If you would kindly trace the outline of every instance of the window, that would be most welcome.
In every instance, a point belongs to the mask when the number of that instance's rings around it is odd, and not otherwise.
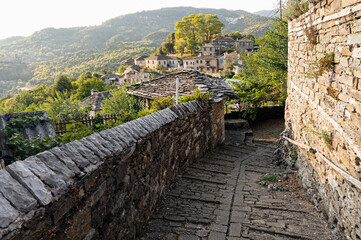
[[[196,63],[198,63],[198,60],[196,60]]]
[[[209,71],[209,68],[207,68],[207,71]]]
[[[204,48],[204,51],[208,50],[206,49],[208,48]]]
[[[203,63],[202,59],[201,61],[200,59],[200,63]]]

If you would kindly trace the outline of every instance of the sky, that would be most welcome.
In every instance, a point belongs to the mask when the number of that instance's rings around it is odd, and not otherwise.
[[[270,10],[276,8],[278,0],[182,0],[104,0],[100,1],[88,0],[0,0],[0,40],[12,36],[29,36],[34,32],[48,27],[61,28],[98,25],[107,20],[124,14],[133,13],[145,10],[152,10],[167,7],[187,6],[207,8],[223,8],[233,10],[244,10],[250,12],[254,12],[262,10]]]

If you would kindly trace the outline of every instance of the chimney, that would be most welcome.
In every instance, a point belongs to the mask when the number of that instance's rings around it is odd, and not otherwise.
[[[91,95],[93,95],[98,92],[94,89],[91,89]]]

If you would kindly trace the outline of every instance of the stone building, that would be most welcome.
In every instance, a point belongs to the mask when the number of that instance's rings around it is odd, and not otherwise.
[[[217,58],[213,56],[200,56],[196,58],[195,59],[195,69],[198,71],[209,74],[214,74],[218,73],[219,69],[219,62]]]
[[[236,41],[235,44],[236,48],[236,52],[239,53],[253,52],[254,50],[254,42],[251,40],[247,38],[243,38],[241,39]]]
[[[134,64],[142,68],[146,66],[146,61],[144,60],[150,56],[139,56],[141,57],[137,57],[135,60],[135,63]]]
[[[118,74],[106,74],[102,76],[101,77],[101,78],[106,84],[110,86],[115,85],[121,85],[121,82],[122,76]]]
[[[228,96],[232,98],[238,98],[238,95],[236,95],[231,87],[222,79],[203,74],[197,71],[191,70],[187,70],[189,71],[184,71],[166,75],[162,77],[128,87],[128,93],[135,96],[145,99],[147,109],[150,107],[150,103],[154,98],[171,96],[169,97],[175,98],[176,94],[176,78],[180,79],[179,80],[179,96],[183,96],[190,95],[194,93],[196,89],[200,90],[202,92],[207,92],[212,93],[212,98],[215,102],[221,96]]]
[[[180,58],[173,56],[159,55],[155,55],[157,56],[151,56],[147,58],[145,58],[145,66],[150,69],[156,69],[158,65],[163,65],[163,69],[167,70],[168,69],[175,69],[183,66],[183,60]]]
[[[91,110],[89,114],[89,115],[93,117],[97,115],[96,114],[100,113],[102,110],[101,104],[103,104],[105,99],[109,99],[107,98],[111,97],[111,91],[109,91],[97,92],[96,90],[92,89],[91,91],[91,95],[85,98],[80,101],[80,105],[83,107],[87,106],[89,103],[91,106]]]
[[[315,6],[311,6],[308,12],[289,23],[289,51],[288,94],[285,117],[286,129],[281,140],[285,151],[298,156],[296,163],[304,186],[308,191],[309,196],[319,210],[326,214],[330,224],[344,232],[347,239],[361,239],[361,143],[361,19],[361,2],[357,0],[341,0],[327,1],[323,0]],[[289,164],[295,160],[288,153],[285,158]],[[319,68],[321,60],[326,68]]]

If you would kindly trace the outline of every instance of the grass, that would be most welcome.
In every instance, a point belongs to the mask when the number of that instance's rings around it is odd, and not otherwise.
[[[277,182],[279,180],[279,176],[278,176],[274,174],[269,174],[265,175],[262,179],[262,180],[272,182]]]

